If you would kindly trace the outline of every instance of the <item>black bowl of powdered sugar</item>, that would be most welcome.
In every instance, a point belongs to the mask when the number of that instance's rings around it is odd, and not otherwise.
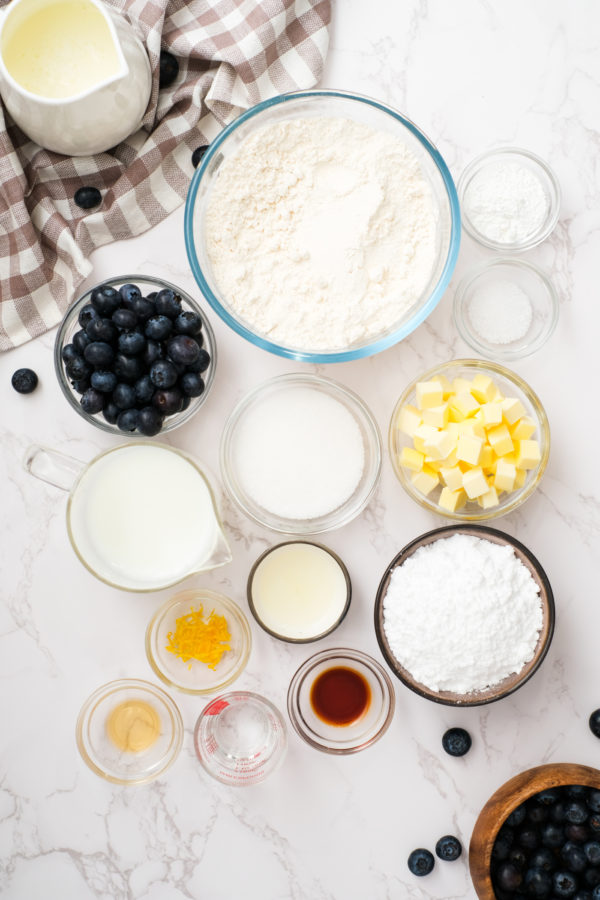
[[[479,525],[457,525],[435,529],[416,538],[395,557],[387,568],[378,588],[375,604],[375,630],[382,654],[395,675],[410,689],[429,700],[452,706],[475,706],[495,701],[517,690],[537,671],[548,651],[554,630],[555,612],[552,590],[547,577],[539,562],[523,544],[503,532]]]

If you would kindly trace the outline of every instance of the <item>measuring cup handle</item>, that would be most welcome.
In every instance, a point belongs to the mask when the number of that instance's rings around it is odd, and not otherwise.
[[[85,466],[83,462],[60,452],[37,445],[31,445],[26,451],[23,462],[25,470],[38,479],[66,491],[70,490],[75,480]]]

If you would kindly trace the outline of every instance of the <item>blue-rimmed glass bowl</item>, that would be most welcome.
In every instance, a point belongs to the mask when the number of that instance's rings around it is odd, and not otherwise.
[[[257,346],[281,356],[311,363],[341,362],[373,355],[397,343],[411,333],[435,308],[450,281],[457,259],[460,240],[460,215],[457,194],[450,172],[437,149],[411,121],[388,106],[363,96],[337,91],[304,91],[279,96],[262,102],[248,110],[222,131],[210,146],[192,179],[187,197],[185,215],[185,242],[191,269],[202,293],[219,316],[236,332]],[[400,318],[379,334],[349,346],[327,350],[277,344],[255,330],[237,314],[218,289],[206,250],[205,230],[206,214],[212,191],[224,162],[237,152],[244,140],[261,128],[275,123],[307,117],[346,118],[398,138],[418,157],[422,172],[431,189],[436,222],[436,254],[430,277],[420,296]]]

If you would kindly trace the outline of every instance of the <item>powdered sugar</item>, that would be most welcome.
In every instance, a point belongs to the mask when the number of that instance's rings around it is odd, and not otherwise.
[[[541,181],[529,167],[521,163],[500,161],[483,166],[469,181],[463,200],[465,214],[475,230],[488,240],[507,245],[522,243],[540,230],[548,215],[549,201]]]
[[[403,317],[425,290],[435,265],[437,228],[432,192],[417,158],[400,139],[344,118],[303,118],[271,124],[245,140],[235,155],[223,163],[208,205],[206,220],[206,247],[216,282],[227,304],[254,330],[278,343],[307,350],[332,350],[346,348],[381,334]]]
[[[457,534],[421,547],[393,572],[383,604],[385,632],[391,651],[416,680],[435,691],[446,690],[461,694],[483,690],[522,670],[534,653],[543,621],[538,585],[511,547],[463,534]]]

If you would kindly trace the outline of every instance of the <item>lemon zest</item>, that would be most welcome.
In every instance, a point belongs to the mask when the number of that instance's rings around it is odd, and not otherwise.
[[[166,649],[184,662],[189,663],[188,669],[192,668],[191,660],[196,660],[206,664],[210,669],[215,670],[225,652],[231,649],[230,641],[231,637],[225,616],[216,614],[214,608],[206,619],[204,615],[203,605],[196,608],[192,607],[189,613],[176,619],[175,630],[168,633]]]

